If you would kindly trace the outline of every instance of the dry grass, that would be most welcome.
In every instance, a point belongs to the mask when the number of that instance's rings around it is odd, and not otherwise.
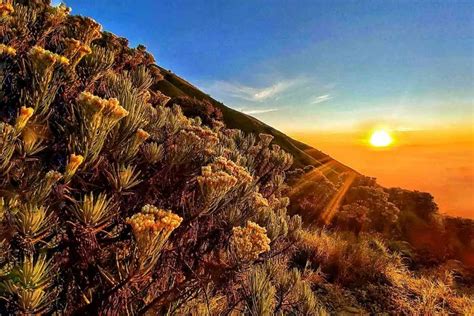
[[[385,307],[391,306],[391,312],[410,315],[432,315],[445,314],[472,315],[474,311],[474,298],[466,292],[466,289],[457,286],[456,281],[448,270],[444,271],[443,278],[432,271],[417,274],[406,267],[399,255],[388,250],[380,239],[371,235],[367,235],[356,238],[348,234],[321,230],[316,231],[303,233],[300,247],[312,269],[320,269],[325,276],[327,281],[355,291],[365,288],[375,286],[377,290],[371,292],[370,297],[358,298],[360,303],[370,310],[371,306],[384,302]]]

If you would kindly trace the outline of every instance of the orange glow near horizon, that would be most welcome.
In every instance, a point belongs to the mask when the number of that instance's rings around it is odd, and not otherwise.
[[[341,162],[367,176],[376,177],[380,184],[387,187],[399,187],[412,190],[417,190],[431,193],[439,206],[440,212],[455,216],[474,218],[474,132],[472,127],[465,128],[438,130],[402,131],[389,132],[393,142],[387,147],[374,147],[371,141],[371,136],[358,131],[351,131],[336,133],[321,132],[305,133],[293,133],[291,136],[320,150]]]

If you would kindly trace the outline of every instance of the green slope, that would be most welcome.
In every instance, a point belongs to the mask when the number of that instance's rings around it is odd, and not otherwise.
[[[208,101],[217,107],[222,111],[226,125],[231,128],[236,128],[248,133],[264,133],[274,135],[274,142],[293,155],[294,159],[294,168],[303,167],[309,165],[318,166],[334,159],[324,153],[312,147],[293,139],[253,117],[232,109],[217,101],[194,86],[190,83],[169,71],[157,66],[164,77],[164,79],[155,84],[154,88],[171,97],[186,96]],[[336,161],[333,171],[339,173],[352,169]]]

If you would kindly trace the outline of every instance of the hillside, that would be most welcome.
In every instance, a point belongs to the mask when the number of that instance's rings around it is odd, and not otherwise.
[[[442,217],[429,193],[379,186],[375,179],[363,176],[316,150],[294,140],[255,119],[224,106],[175,75],[157,66],[153,56],[142,46],[130,48],[127,40],[102,30],[101,25],[90,18],[72,15],[65,5],[51,7],[49,0],[0,1],[0,315],[293,315],[368,314],[421,315],[445,314],[468,315],[474,314],[474,221]]]
[[[256,134],[263,133],[269,134],[275,137],[274,142],[279,145],[286,151],[292,154],[294,158],[294,168],[303,167],[308,165],[319,166],[333,159],[324,153],[318,150],[291,138],[279,131],[253,117],[230,108],[222,103],[215,100],[210,96],[201,91],[190,83],[169,71],[157,66],[163,76],[163,80],[157,83],[155,87],[168,96],[173,97],[185,96],[202,100],[207,100],[222,111],[225,124],[231,128],[236,128],[248,133],[252,133]],[[337,173],[353,170],[338,162],[333,166],[333,170]]]

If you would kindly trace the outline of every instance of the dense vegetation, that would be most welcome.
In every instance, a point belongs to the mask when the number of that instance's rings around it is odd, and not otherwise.
[[[323,155],[244,115],[215,102],[184,81],[155,65],[153,58],[143,46],[129,48],[126,40],[101,30],[100,24],[86,17],[72,16],[66,6],[51,7],[48,0],[0,2],[0,314],[168,315],[316,315],[330,313],[473,314],[473,221],[441,217],[430,194],[385,188]]]

